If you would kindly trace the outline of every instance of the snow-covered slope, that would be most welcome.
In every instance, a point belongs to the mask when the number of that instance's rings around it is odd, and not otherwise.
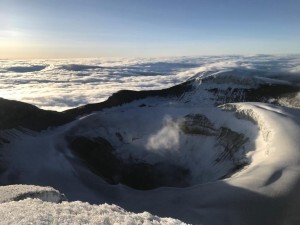
[[[138,92],[119,92],[103,103],[84,106],[63,113],[74,120],[58,127],[38,132],[28,132],[28,130],[1,130],[1,138],[1,167],[0,184],[13,184],[17,183],[52,186],[65,194],[70,201],[80,200],[98,204],[103,203],[115,204],[134,212],[148,212],[163,217],[172,217],[189,223],[202,224],[298,224],[300,219],[297,212],[300,202],[299,182],[300,178],[300,112],[297,106],[299,87],[289,81],[257,76],[240,71],[229,71],[200,73],[181,85],[160,91]],[[287,104],[282,98],[293,99],[293,104]],[[33,205],[51,204],[34,200]]]

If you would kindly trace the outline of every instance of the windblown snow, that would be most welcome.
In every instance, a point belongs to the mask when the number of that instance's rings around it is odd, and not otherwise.
[[[148,63],[141,59],[122,61],[101,61],[72,62],[44,61],[45,68],[38,67],[42,62],[21,63],[13,66],[11,62],[1,62],[3,75],[22,73],[24,84],[30,73],[36,73],[38,80],[42,73],[52,78],[49,72],[60,71],[61,80],[81,77],[78,86],[68,87],[62,82],[68,92],[79,98],[79,90],[91,90],[85,98],[73,104],[77,106],[91,99],[100,99],[111,94],[101,89],[117,85],[111,90],[120,90],[124,86],[138,90],[158,89],[186,81],[183,92],[179,95],[151,95],[85,113],[68,123],[39,132],[20,129],[3,130],[0,134],[1,164],[0,185],[27,184],[35,186],[0,186],[0,215],[6,223],[15,224],[175,224],[191,223],[196,224],[300,224],[299,208],[300,204],[300,148],[299,74],[297,70],[300,61],[298,56],[259,56],[233,57],[218,57],[154,60]],[[60,109],[69,108],[73,103],[55,104],[62,99],[54,100],[49,96],[49,101],[45,102],[44,108]],[[100,85],[99,80],[83,84],[82,79],[92,78],[109,79]],[[42,100],[32,96],[31,101],[36,103]],[[78,92],[71,91],[79,86]],[[15,82],[12,89],[18,88]],[[62,91],[57,85],[58,93]],[[52,186],[43,188],[37,186]]]

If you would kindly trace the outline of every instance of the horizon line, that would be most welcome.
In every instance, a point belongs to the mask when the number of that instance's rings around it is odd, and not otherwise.
[[[178,55],[170,56],[172,55],[160,56],[98,56],[94,57],[90,56],[76,57],[78,56],[62,57],[27,57],[29,58],[24,57],[20,57],[20,58],[16,57],[0,58],[1,61],[10,60],[16,61],[21,60],[54,60],[83,59],[96,59],[107,58],[114,59],[112,58],[119,59],[125,59],[123,58],[130,59],[135,59],[140,58],[149,59],[170,58],[185,58],[183,57],[191,58],[198,57],[219,56],[249,56],[247,57],[254,56],[300,56],[300,53],[262,53],[250,54],[252,53],[246,54],[227,54],[223,53],[221,54],[200,54],[182,55]]]

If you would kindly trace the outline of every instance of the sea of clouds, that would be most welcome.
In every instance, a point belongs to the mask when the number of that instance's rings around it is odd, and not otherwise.
[[[27,102],[35,105],[41,108],[61,111],[84,104],[100,102],[106,99],[113,93],[123,89],[136,90],[145,90],[166,88],[182,82],[188,79],[197,73],[211,70],[240,69],[254,72],[254,73],[292,76],[300,72],[300,55],[284,55],[279,56],[269,55],[253,55],[251,56],[213,56],[191,57],[161,58],[136,58],[132,59],[122,58],[72,59],[46,60],[0,60],[0,97]]]

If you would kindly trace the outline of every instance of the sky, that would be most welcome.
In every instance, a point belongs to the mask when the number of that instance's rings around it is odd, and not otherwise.
[[[240,54],[300,54],[300,0],[294,0],[157,0],[25,0],[0,0],[0,59],[55,58],[113,57],[146,57]]]

